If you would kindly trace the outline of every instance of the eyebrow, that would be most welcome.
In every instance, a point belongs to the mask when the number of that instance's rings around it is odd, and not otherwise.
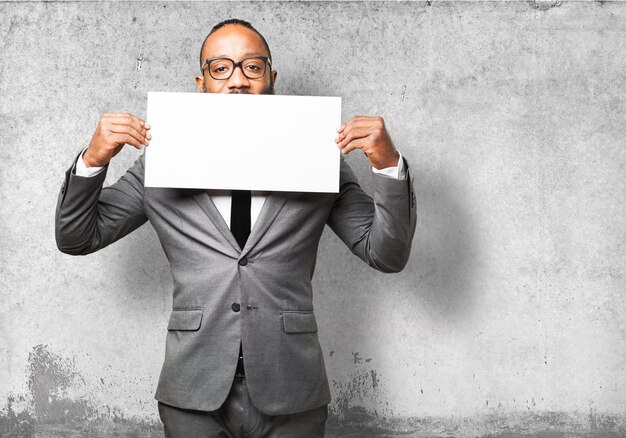
[[[266,56],[268,55],[264,55],[257,53],[259,52],[249,52],[245,54],[244,53],[244,57],[255,56]],[[210,57],[211,58],[228,58],[228,55],[224,54],[219,54],[221,55],[218,55]]]

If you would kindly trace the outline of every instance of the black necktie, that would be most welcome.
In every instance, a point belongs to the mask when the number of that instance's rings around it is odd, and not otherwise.
[[[251,192],[248,190],[232,190],[230,229],[241,249],[244,247],[251,230]],[[236,372],[237,376],[244,376],[242,344],[240,343],[239,357]]]
[[[250,234],[251,226],[251,191],[247,190],[232,190],[232,196],[230,226],[231,231],[239,245],[242,250]]]

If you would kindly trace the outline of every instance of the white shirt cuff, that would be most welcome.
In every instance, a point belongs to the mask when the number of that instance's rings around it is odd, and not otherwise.
[[[399,156],[398,166],[390,167],[379,169],[372,167],[372,171],[375,173],[398,179],[406,179],[406,170],[404,161],[400,152],[398,152]]]
[[[76,176],[87,177],[91,177],[96,175],[100,173],[104,167],[87,167],[83,159],[82,160],[83,155],[87,148],[85,148],[78,158],[76,163],[75,172]]]

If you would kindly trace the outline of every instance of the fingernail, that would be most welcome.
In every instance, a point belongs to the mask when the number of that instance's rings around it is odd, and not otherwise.
[[[151,127],[152,126],[148,123],[145,123],[145,127],[146,129],[150,129]]]
[[[147,133],[146,137],[149,141],[151,138],[151,134],[149,133]]]

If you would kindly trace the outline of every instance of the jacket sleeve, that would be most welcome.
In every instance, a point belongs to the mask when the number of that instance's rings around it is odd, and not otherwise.
[[[144,186],[144,156],[142,155],[126,173],[114,184],[106,188],[102,187],[109,166],[95,176],[89,177],[82,177],[75,174],[76,161],[66,173],[64,182],[58,197],[55,218],[55,236],[58,249],[67,254],[82,255],[94,252],[112,243],[133,231],[147,221],[143,208]]]
[[[353,171],[342,158],[340,174],[340,189],[329,216],[327,223],[336,234],[351,250],[356,255],[372,267],[383,272],[399,272],[404,268],[408,260],[416,225],[416,208],[412,174],[405,158],[406,179],[398,179],[379,174],[373,173],[374,183],[373,199],[362,190]]]

